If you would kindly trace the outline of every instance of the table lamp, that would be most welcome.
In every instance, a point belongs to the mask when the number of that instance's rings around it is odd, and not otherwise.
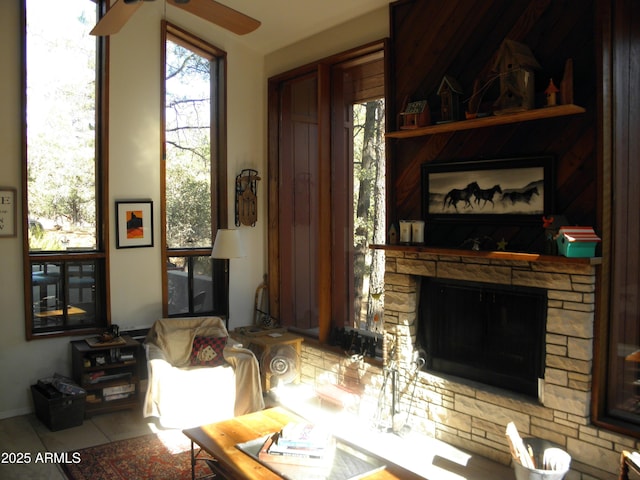
[[[212,259],[224,259],[224,278],[223,283],[225,303],[225,323],[228,331],[229,325],[229,266],[231,258],[236,258],[247,257],[241,239],[240,230],[236,229],[218,229],[216,235],[211,255]]]

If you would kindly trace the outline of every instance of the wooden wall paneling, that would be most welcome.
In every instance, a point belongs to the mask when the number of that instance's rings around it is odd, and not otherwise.
[[[444,74],[452,74],[469,90],[476,77],[484,75],[490,70],[495,53],[504,39],[508,37],[529,45],[544,69],[535,77],[540,105],[544,100],[543,92],[550,78],[559,86],[567,58],[574,59],[574,90],[576,99],[584,101],[588,113],[575,116],[505,125],[390,142],[389,158],[393,164],[393,191],[390,221],[421,217],[420,167],[422,163],[533,155],[548,153],[557,157],[558,199],[576,218],[596,224],[596,200],[592,186],[596,175],[593,137],[596,101],[595,97],[594,2],[581,3],[579,8],[571,1],[536,0],[517,2],[499,1],[452,1],[443,7],[441,1],[398,1],[391,8],[392,85],[396,86],[388,107],[388,112],[399,111],[406,97],[417,100],[421,96],[427,96],[432,110],[438,109],[437,88]],[[476,231],[511,234],[513,244],[525,245],[528,237],[533,244],[540,244],[537,233],[526,227],[514,230],[501,225],[476,226],[475,230],[461,225],[455,226],[447,225],[441,233],[435,232],[433,238],[455,242]],[[495,91],[486,93],[485,101],[493,102]],[[420,27],[419,19],[427,19],[428,31]]]

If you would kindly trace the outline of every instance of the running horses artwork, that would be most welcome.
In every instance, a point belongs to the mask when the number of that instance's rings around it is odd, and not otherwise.
[[[495,204],[493,198],[496,193],[502,194],[502,190],[499,184],[495,184],[492,188],[488,189],[479,189],[474,192],[475,202],[478,206],[482,200],[484,202],[481,207],[482,209],[485,205],[490,202],[494,208]]]
[[[527,204],[531,204],[532,197],[534,194],[539,196],[539,192],[537,187],[533,187],[521,192],[515,191],[504,193],[502,197],[503,202],[508,200],[511,201],[511,204],[514,205],[518,202],[523,202]]]
[[[490,217],[511,216],[501,220],[518,221],[516,217],[545,215],[553,210],[552,198],[553,194],[553,159],[549,155],[538,157],[522,157],[506,159],[431,164],[426,162],[422,167],[423,211],[425,217],[450,221],[459,216],[469,221],[473,216],[487,217],[482,220],[487,221]]]
[[[443,208],[453,206],[457,211],[457,206],[458,202],[463,201],[465,207],[472,207],[471,199],[474,194],[479,190],[479,186],[476,182],[472,182],[463,189],[451,189],[445,196],[443,203]]]

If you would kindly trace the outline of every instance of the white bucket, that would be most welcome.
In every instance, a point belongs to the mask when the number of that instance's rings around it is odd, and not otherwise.
[[[533,452],[536,466],[541,467],[546,464],[551,466],[556,465],[558,469],[545,469],[539,468],[533,469],[525,467],[515,460],[514,463],[515,475],[517,480],[562,480],[569,471],[571,459],[570,455],[559,447],[558,445],[544,439],[532,438],[524,438],[523,442],[525,446],[530,446]]]

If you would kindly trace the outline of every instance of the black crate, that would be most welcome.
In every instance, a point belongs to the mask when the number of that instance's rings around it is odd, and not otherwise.
[[[37,418],[47,426],[52,431],[56,431],[82,425],[84,417],[86,394],[72,395],[56,394],[44,386],[40,385],[32,385],[31,388],[35,411]]]

